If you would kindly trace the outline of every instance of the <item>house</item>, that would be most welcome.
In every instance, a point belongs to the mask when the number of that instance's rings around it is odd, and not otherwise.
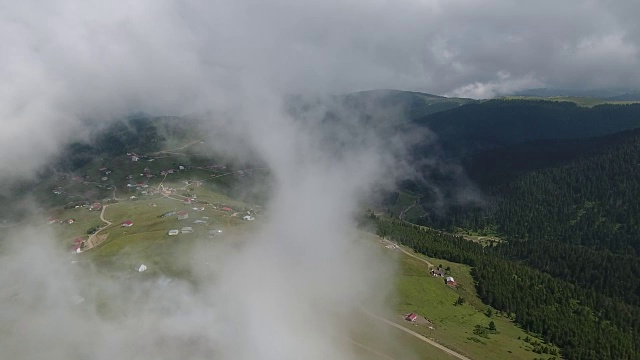
[[[74,244],[72,247],[72,252],[78,254],[76,253],[81,253],[82,251],[81,246],[82,248],[81,244]]]
[[[173,236],[177,235],[179,234],[179,230],[175,229],[172,229],[168,231],[168,235]]]
[[[449,276],[448,275],[445,279],[445,284],[452,286],[456,286],[456,283],[453,277]]]
[[[66,220],[65,219],[64,223],[69,224],[73,224],[75,221],[75,219],[71,218],[70,218]]]
[[[131,161],[133,162],[137,162],[139,159],[140,158],[136,155],[131,155]]]
[[[184,220],[188,218],[188,212],[183,210],[176,213],[177,215],[177,219],[180,220]]]
[[[185,234],[189,233],[193,233],[193,228],[191,227],[184,227],[181,229],[181,233]]]
[[[185,198],[184,201],[183,201],[185,205],[187,205],[191,204],[192,200],[189,198]]]
[[[408,314],[405,318],[406,321],[415,322],[417,319],[417,315],[415,313],[412,313]]]
[[[160,215],[159,217],[167,217],[175,215],[177,213],[174,211],[170,211]]]
[[[233,211],[233,209],[229,207],[224,207],[220,210],[224,211],[229,212]]]
[[[431,275],[434,276],[443,277],[445,274],[444,270],[441,268],[436,269],[438,270],[431,270]]]
[[[100,203],[96,202],[94,203],[90,206],[90,210],[95,211],[101,210],[102,207]]]
[[[137,271],[140,272],[144,272],[147,268],[147,266],[143,264],[142,264],[138,267]]]
[[[133,226],[133,222],[130,220],[126,220],[121,223],[121,227],[129,227]]]

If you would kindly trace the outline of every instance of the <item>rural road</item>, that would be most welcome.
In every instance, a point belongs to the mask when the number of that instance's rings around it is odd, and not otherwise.
[[[403,249],[403,248],[396,244],[388,240],[384,239],[382,239],[384,242],[390,245],[396,245],[396,248],[405,254],[422,262],[426,264],[430,267],[435,267],[434,265],[427,260],[419,257]]]
[[[409,334],[437,348],[459,359],[464,360],[471,360],[471,359],[444,346],[412,330],[406,328],[387,319],[374,314],[364,309],[362,309],[367,315],[388,325],[392,326]]]
[[[89,236],[85,243],[87,245],[84,249],[83,251],[89,250],[90,249],[97,245],[94,240],[101,231],[105,229],[113,223],[109,221],[104,218],[105,209],[110,205],[108,204],[103,206],[100,215],[100,220],[107,224],[103,227],[98,230],[94,233]]]

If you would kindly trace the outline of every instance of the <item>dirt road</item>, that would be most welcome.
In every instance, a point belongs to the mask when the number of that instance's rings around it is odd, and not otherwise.
[[[104,218],[105,209],[110,205],[108,204],[103,206],[100,215],[100,220],[107,224],[101,228],[90,236],[85,242],[85,246],[82,251],[88,250],[100,244],[106,239],[106,235],[102,236],[98,236],[98,234],[113,224]]]
[[[387,244],[392,245],[396,245],[396,248],[400,251],[407,255],[420,261],[428,265],[430,268],[435,266],[427,260],[419,257],[405,250],[401,247],[390,241],[385,239],[381,239]]]
[[[412,330],[408,329],[385,318],[381,317],[366,310],[362,309],[367,315],[388,325],[392,326],[409,334],[437,348],[459,359],[464,360],[471,360],[471,359],[444,346]]]

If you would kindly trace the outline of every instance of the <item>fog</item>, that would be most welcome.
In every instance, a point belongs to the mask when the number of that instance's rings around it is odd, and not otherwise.
[[[357,121],[357,114],[341,113],[343,121],[334,125],[324,121],[325,105],[292,116],[285,101],[300,94],[314,98],[375,88],[397,88],[480,98],[485,98],[530,87],[551,86],[637,86],[639,33],[633,14],[639,13],[636,2],[541,2],[522,4],[507,0],[477,1],[410,0],[403,3],[379,0],[329,1],[151,1],[119,2],[57,0],[45,2],[0,0],[0,184],[33,178],[72,141],[88,141],[93,130],[137,112],[158,115],[201,115],[206,130],[224,126],[230,137],[224,148],[230,152],[259,154],[275,177],[267,222],[258,232],[236,240],[243,245],[196,249],[186,256],[195,278],[191,280],[110,276],[90,263],[74,263],[64,249],[58,249],[48,228],[24,225],[8,230],[0,260],[0,356],[12,359],[326,359],[356,359],[349,341],[353,316],[364,306],[382,314],[393,284],[394,265],[354,233],[353,216],[371,189],[385,189],[401,177],[414,176],[402,161],[405,148],[422,137],[404,138]],[[252,149],[232,148],[233,142]],[[386,332],[373,330],[381,339]]]

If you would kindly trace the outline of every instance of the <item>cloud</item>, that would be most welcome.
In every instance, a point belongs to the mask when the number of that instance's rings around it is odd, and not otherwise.
[[[355,355],[337,339],[348,335],[350,314],[366,299],[379,303],[388,291],[390,266],[352,236],[350,217],[365,190],[393,179],[403,142],[378,137],[355,121],[328,127],[317,114],[308,114],[306,123],[284,111],[284,100],[300,93],[312,96],[377,88],[396,88],[475,97],[489,97],[538,84],[557,87],[636,86],[640,79],[638,53],[640,34],[634,14],[640,13],[638,1],[599,2],[595,1],[538,2],[449,0],[257,1],[202,1],[142,0],[128,3],[60,0],[44,2],[2,0],[0,19],[0,170],[3,180],[32,176],[70,141],[86,139],[90,129],[135,112],[168,115],[212,113],[211,122],[222,121],[260,153],[276,177],[270,222],[259,232],[248,237],[241,249],[217,249],[194,254],[193,259],[207,255],[221,260],[214,270],[198,279],[203,286],[196,289],[184,282],[131,282],[101,276],[89,268],[79,277],[41,229],[30,227],[10,236],[8,242],[22,245],[6,251],[0,261],[0,341],[4,354],[12,358],[118,358],[327,359],[350,359]],[[111,318],[98,310],[104,298],[113,300],[117,316]],[[70,306],[77,293],[85,299],[81,307]]]

